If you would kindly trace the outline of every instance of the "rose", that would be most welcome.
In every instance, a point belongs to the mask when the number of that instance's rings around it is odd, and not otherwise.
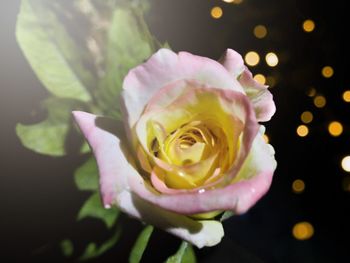
[[[264,128],[257,122],[269,120],[276,110],[271,94],[264,85],[258,84],[244,64],[240,55],[231,49],[227,50],[220,62],[182,52],[178,54],[166,49],[161,49],[145,63],[131,70],[124,80],[121,103],[123,120],[126,127],[124,134],[113,120],[82,112],[74,112],[75,118],[92,149],[98,164],[100,176],[100,189],[105,207],[116,205],[127,214],[159,227],[192,243],[199,247],[216,245],[224,234],[221,222],[213,218],[224,211],[232,211],[237,214],[244,213],[264,195],[269,188],[276,165],[273,148],[263,140]]]

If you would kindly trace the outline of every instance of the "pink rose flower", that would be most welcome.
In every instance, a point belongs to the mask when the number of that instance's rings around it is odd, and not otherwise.
[[[232,211],[236,214],[243,214],[258,201],[269,189],[276,166],[273,147],[263,140],[264,127],[257,122],[269,120],[276,111],[272,96],[266,86],[257,83],[245,66],[241,56],[229,48],[219,62],[184,52],[177,54],[167,49],[161,49],[145,63],[131,70],[124,80],[121,103],[123,110],[124,131],[119,128],[116,121],[83,112],[74,112],[74,117],[92,149],[99,167],[101,195],[106,208],[115,205],[131,216],[161,228],[199,247],[216,245],[224,235],[222,224],[213,218],[224,211]]]

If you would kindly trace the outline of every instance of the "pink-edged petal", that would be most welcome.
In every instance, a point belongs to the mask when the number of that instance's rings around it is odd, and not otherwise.
[[[162,209],[148,202],[129,192],[123,192],[120,197],[120,207],[124,212],[127,208],[127,212],[131,217],[139,218],[148,223],[160,228],[189,242],[199,248],[213,246],[219,243],[224,235],[223,225],[219,221],[213,220],[194,220],[188,217]]]
[[[273,170],[261,172],[250,179],[242,181],[225,187],[226,188],[203,191],[200,190],[196,193],[192,194],[166,195],[158,196],[148,191],[146,185],[132,185],[133,189],[143,198],[156,205],[177,213],[185,214],[189,215],[203,213],[219,210],[228,210],[233,211],[237,214],[241,214],[245,212],[259,200],[267,191],[271,185]]]
[[[203,84],[222,89],[229,89],[243,92],[243,89],[236,79],[232,78],[229,73],[221,64],[214,60],[207,58],[193,55],[186,52],[181,52],[177,54],[167,49],[161,49],[156,53],[145,63],[131,70],[124,80],[123,86],[122,99],[123,113],[128,121],[129,127],[133,127],[151,98],[162,88],[173,82],[184,79],[193,79]]]
[[[108,119],[84,112],[75,111],[73,114],[76,121],[82,132],[92,149],[97,162],[100,176],[100,188],[103,202],[105,207],[109,207],[114,204],[118,198],[118,194],[124,191],[128,188],[127,177],[126,175],[134,169],[127,159],[121,148],[121,143],[119,138],[115,135],[120,128],[117,123],[112,122]],[[117,173],[114,171],[120,171]]]
[[[274,151],[271,145],[266,144],[263,139],[260,132],[255,139],[250,152],[239,172],[234,183],[222,188],[218,188],[213,190],[200,190],[195,193],[182,193],[175,196],[169,195],[157,195],[149,191],[144,183],[132,181],[130,185],[135,192],[144,199],[154,204],[174,212],[191,215],[192,214],[203,213],[218,210],[231,210],[238,214],[244,213],[260,199],[268,190],[271,184],[274,171],[276,167],[276,162],[274,158]]]
[[[262,122],[269,121],[274,114],[276,110],[275,104],[273,100],[273,97],[271,93],[268,89],[268,86],[261,84],[254,80],[251,72],[246,68],[240,76],[239,81],[243,87],[247,95],[250,99],[254,107],[256,114],[257,120]]]
[[[227,49],[223,55],[219,60],[220,63],[224,66],[234,79],[237,79],[238,76],[242,74],[242,73],[245,69],[244,62],[242,56],[237,52],[231,49]]]
[[[264,122],[270,120],[275,112],[275,105],[273,101],[273,97],[269,90],[267,90],[268,86],[259,83],[255,81],[250,71],[244,66],[244,62],[240,54],[235,51],[231,49],[227,49],[223,56],[219,61],[227,70],[231,75],[235,79],[239,77],[239,82],[243,87],[246,93],[251,100],[254,106],[256,112],[257,120]]]
[[[137,184],[144,184],[143,180],[130,161],[128,150],[116,134],[120,137],[122,127],[116,122],[110,119],[83,112],[75,111],[73,113],[76,121],[81,130],[91,147],[97,161],[100,177],[100,186],[102,197],[105,207],[116,205],[124,212],[134,217],[161,228],[195,245],[200,248],[204,246],[212,246],[219,243],[224,234],[222,224],[217,221],[197,221],[185,216],[168,211],[158,207],[144,200],[130,192],[129,182],[133,182]]]
[[[268,85],[264,85],[258,82],[254,79],[252,74],[247,67],[245,67],[243,72],[242,73],[239,77],[239,81],[242,86],[244,87],[245,91],[249,93],[252,92],[256,91],[260,91],[268,89]]]

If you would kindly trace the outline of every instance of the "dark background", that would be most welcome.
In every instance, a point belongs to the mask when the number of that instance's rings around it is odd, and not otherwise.
[[[225,224],[226,237],[218,247],[196,250],[199,262],[309,262],[346,262],[349,258],[350,193],[343,189],[342,184],[348,174],[341,169],[340,162],[343,157],[350,154],[350,105],[343,102],[341,98],[343,91],[350,88],[348,77],[349,43],[344,38],[349,32],[346,16],[345,1],[245,0],[239,5],[230,5],[221,1],[191,0],[154,0],[147,20],[153,33],[161,40],[167,40],[175,51],[183,50],[217,59],[226,48],[233,48],[242,54],[255,49],[261,56],[271,50],[278,54],[280,62],[276,68],[269,68],[263,61],[251,71],[275,76],[278,83],[271,89],[277,106],[277,112],[272,121],[267,124],[267,132],[275,149],[278,166],[270,192],[252,209],[245,215],[228,220]],[[76,222],[77,212],[89,194],[76,190],[72,175],[75,168],[85,160],[84,156],[69,155],[62,158],[53,158],[36,154],[22,147],[15,133],[15,123],[35,123],[46,115],[38,105],[48,94],[36,78],[22,54],[15,40],[15,22],[19,6],[19,0],[0,3],[0,154],[0,262],[62,262],[75,260],[64,258],[58,244],[64,238],[71,238],[75,245],[75,255],[79,255],[90,241],[102,241],[110,236],[101,222],[91,219]],[[123,216],[126,225],[121,240],[116,247],[95,262],[126,262],[132,242],[142,228],[140,223]],[[145,253],[144,262],[159,262],[176,251],[180,241],[157,229],[152,237],[150,247]],[[309,240],[301,241],[293,238],[292,227],[300,221],[309,221],[316,231]],[[310,133],[306,138],[297,137],[296,128],[300,123],[300,113],[310,109],[314,114],[314,121],[309,125]],[[318,109],[313,106],[312,99],[305,94],[311,86],[327,98],[326,108]],[[328,135],[327,126],[331,120],[339,120],[344,126],[344,134],[335,138]],[[268,36],[261,40],[254,37],[252,30],[256,24],[264,24],[268,29]],[[292,193],[291,183],[298,178],[304,179],[306,186],[303,194]],[[310,17],[316,24],[316,30],[307,34],[301,29],[302,22]],[[210,18],[210,9],[217,4],[224,9],[224,16],[218,20]],[[326,65],[331,65],[335,73],[331,79],[322,78],[321,68]]]

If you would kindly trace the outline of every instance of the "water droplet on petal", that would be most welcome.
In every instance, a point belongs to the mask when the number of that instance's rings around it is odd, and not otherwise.
[[[201,189],[197,192],[200,194],[204,193],[205,191],[205,189]]]

